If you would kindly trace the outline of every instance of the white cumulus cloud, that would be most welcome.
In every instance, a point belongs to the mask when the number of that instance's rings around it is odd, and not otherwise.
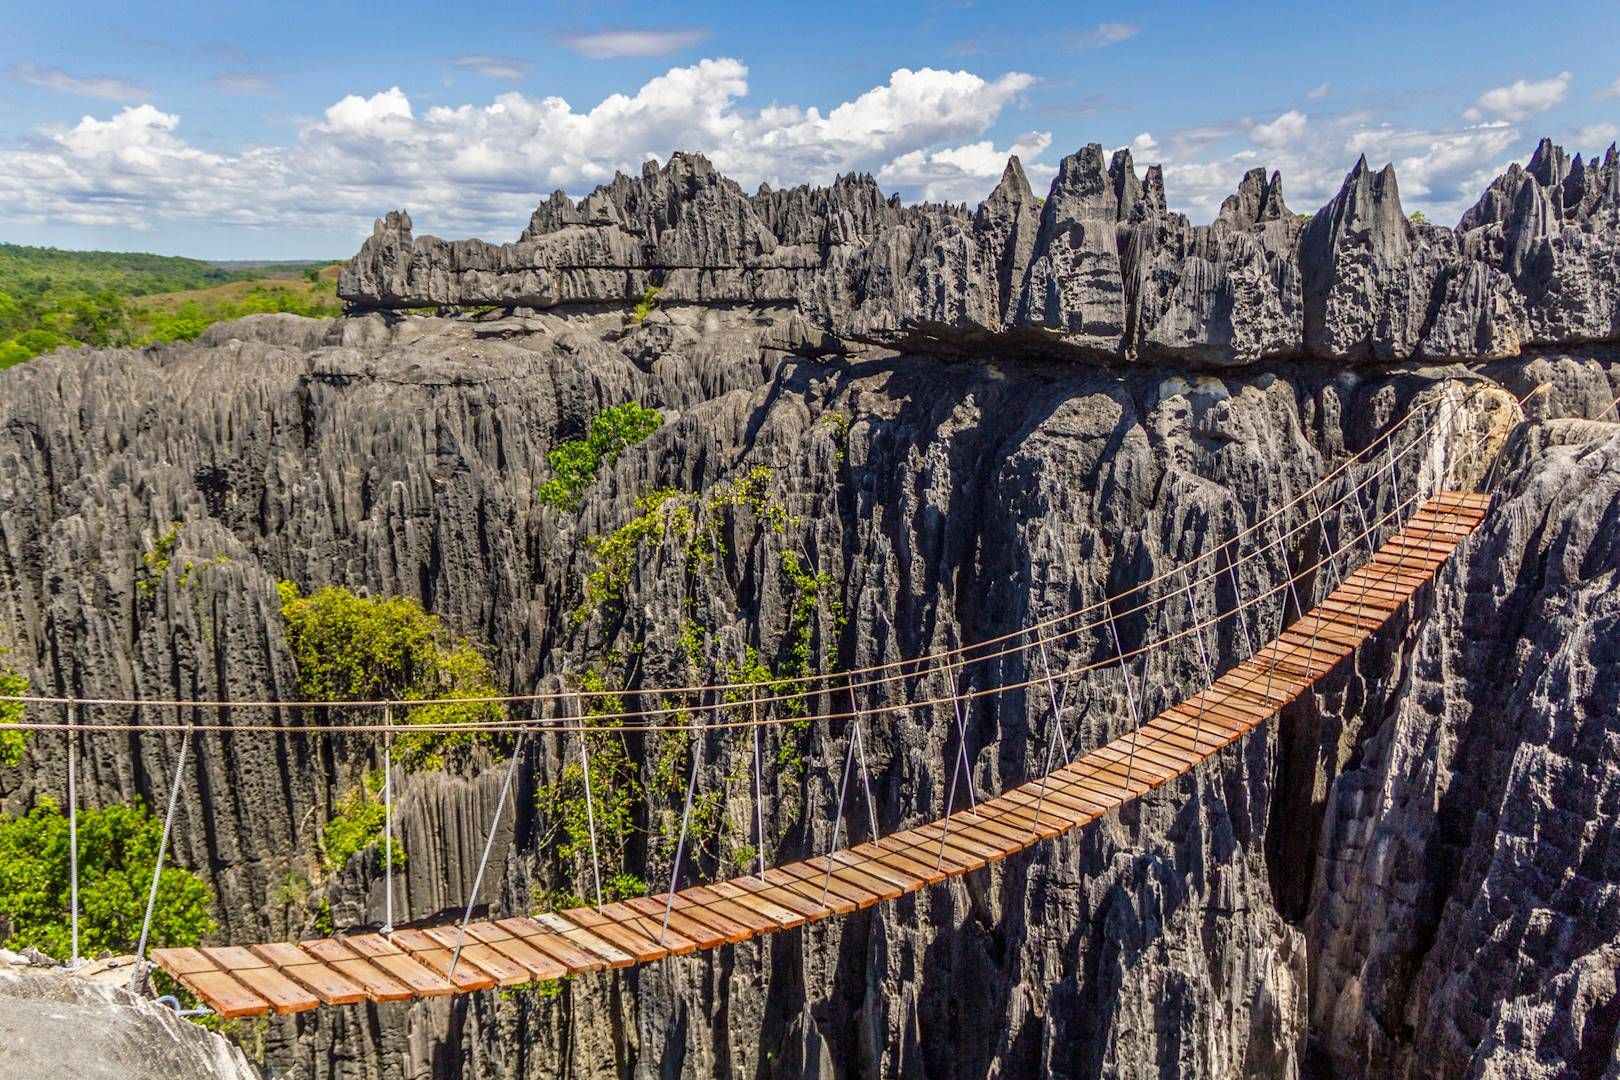
[[[1249,131],[1250,139],[1258,145],[1270,148],[1280,147],[1296,141],[1305,133],[1308,121],[1307,115],[1296,110],[1289,110],[1269,123],[1257,124]]]
[[[1477,121],[1485,116],[1493,116],[1509,122],[1517,122],[1562,103],[1567,96],[1572,73],[1565,71],[1552,78],[1533,82],[1521,79],[1509,85],[1491,89],[1482,94],[1465,114],[1466,119]]]
[[[1593,99],[1601,101],[1608,100],[1620,99],[1620,78],[1618,78],[1606,87],[1600,90],[1593,95]]]
[[[1020,136],[1006,149],[997,149],[990,139],[934,151],[916,150],[901,155],[882,167],[875,176],[881,185],[915,192],[925,201],[966,203],[971,207],[988,196],[1004,170],[1010,156],[1017,155],[1026,165],[1026,176],[1038,193],[1048,185],[1055,169],[1034,161],[1051,146],[1052,138],[1050,132],[1031,132]]]
[[[421,227],[452,236],[481,235],[498,240],[517,232],[538,200],[559,187],[579,196],[619,171],[639,171],[642,161],[681,149],[700,151],[745,186],[827,182],[842,171],[871,171],[906,197],[975,202],[989,193],[1010,152],[1018,152],[1034,178],[1050,177],[1052,169],[1037,160],[1051,142],[1046,132],[1020,136],[1002,150],[985,135],[1034,83],[1032,76],[1015,72],[988,79],[966,71],[898,69],[885,82],[831,108],[781,104],[747,108],[748,68],[737,60],[721,58],[670,69],[629,93],[611,94],[587,109],[561,98],[503,92],[486,103],[423,107],[398,87],[338,99],[287,143],[225,152],[203,151],[186,141],[180,116],[145,104],[0,148],[0,221],[63,222],[142,228],[167,221],[328,230],[362,236],[372,218],[393,207],[408,207]]]

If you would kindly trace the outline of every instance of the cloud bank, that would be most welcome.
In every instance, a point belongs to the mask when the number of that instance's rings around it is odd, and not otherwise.
[[[418,108],[399,87],[343,98],[300,127],[295,143],[223,153],[203,150],[185,140],[180,116],[143,103],[104,119],[90,117],[19,147],[0,149],[0,219],[143,228],[167,220],[355,231],[388,208],[406,206],[428,228],[501,237],[519,230],[539,198],[558,188],[577,194],[679,148],[703,151],[726,173],[746,185],[824,182],[853,169],[888,175],[912,197],[976,201],[990,191],[1012,149],[1035,156],[1050,146],[1050,133],[1030,133],[1002,150],[981,137],[1035,81],[1016,71],[990,80],[965,71],[896,69],[887,82],[828,110],[784,104],[747,110],[748,68],[736,59],[713,59],[669,70],[629,94],[612,94],[585,111],[560,98],[501,93],[489,104]]]
[[[991,137],[1036,85],[1035,77],[1015,71],[989,79],[965,70],[897,69],[884,83],[829,108],[789,104],[747,105],[749,69],[737,59],[719,58],[671,68],[629,93],[613,93],[588,108],[512,90],[481,104],[439,105],[413,100],[398,87],[344,97],[301,123],[289,143],[215,151],[188,141],[181,115],[144,103],[37,132],[17,145],[0,148],[0,221],[147,230],[174,224],[325,231],[353,238],[388,208],[407,207],[425,231],[503,239],[517,234],[537,201],[558,188],[575,195],[678,149],[699,150],[743,186],[826,183],[845,171],[867,171],[905,199],[976,203],[992,190],[1010,153],[1019,154],[1037,194],[1043,194],[1061,152],[1049,130]],[[1481,93],[1472,107],[1484,118],[1447,128],[1400,127],[1366,112],[1316,113],[1321,87],[1303,94],[1298,108],[1136,136],[1130,146],[1139,165],[1163,162],[1170,205],[1199,221],[1208,221],[1248,168],[1281,169],[1289,205],[1309,213],[1331,198],[1359,153],[1376,165],[1393,160],[1408,209],[1422,206],[1436,221],[1455,220],[1497,171],[1527,152],[1534,136],[1508,117],[1535,116],[1567,96],[1568,73],[1541,82],[1522,80]],[[520,59],[479,55],[447,62],[495,78],[518,78],[528,69]],[[218,90],[273,93],[274,83],[240,73]],[[1614,133],[1607,122],[1577,132],[1582,147]]]

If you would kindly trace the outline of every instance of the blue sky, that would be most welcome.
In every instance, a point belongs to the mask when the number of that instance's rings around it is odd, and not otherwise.
[[[1572,151],[1601,152],[1620,132],[1620,54],[1620,5],[1597,3],[1579,11],[1580,35],[1507,30],[1535,22],[1521,3],[1332,4],[1312,13],[1281,3],[1106,6],[957,1],[926,4],[561,4],[495,5],[288,3],[262,10],[217,3],[12,5],[0,51],[0,238],[12,242],[148,250],[218,259],[347,256],[384,210],[407,207],[421,231],[513,239],[540,198],[559,187],[579,196],[614,173],[678,148],[702,150],[744,185],[829,181],[838,171],[866,170],[904,197],[976,202],[990,192],[1009,152],[1018,152],[1042,191],[1062,156],[1089,142],[1132,147],[1139,166],[1163,162],[1171,206],[1205,222],[1248,167],[1280,168],[1292,208],[1310,212],[1331,196],[1358,153],[1396,166],[1406,207],[1451,224],[1493,174],[1550,134]]]

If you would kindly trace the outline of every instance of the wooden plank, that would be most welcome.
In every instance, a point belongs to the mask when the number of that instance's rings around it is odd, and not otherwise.
[[[707,900],[693,895],[690,887],[675,894],[675,907],[679,912],[719,933],[727,944],[737,944],[751,939],[762,932],[774,932],[778,926],[745,911],[747,918],[738,918],[726,909],[732,906],[706,893]],[[655,896],[648,899],[656,903],[664,897]],[[768,923],[762,930],[758,924],[762,922]]]
[[[626,968],[635,963],[635,955],[631,954],[607,939],[563,918],[555,912],[548,912],[533,917],[537,923],[571,944],[600,957],[607,963],[609,968]],[[542,945],[535,941],[536,950]]]
[[[943,837],[947,847],[955,849],[986,864],[1004,859],[1008,853],[998,844],[994,845],[964,839],[955,831]],[[942,826],[936,821],[915,827],[912,831],[924,842],[939,843],[942,837]],[[996,815],[1002,812],[1002,805],[995,800],[990,800],[980,804],[981,815]]]
[[[974,830],[974,837],[989,842],[995,842],[1010,855],[1024,849],[1030,842],[1029,831],[998,816],[982,815],[963,819],[960,823],[953,822],[953,830],[970,827]],[[1076,821],[1082,816],[1064,797],[1059,784],[1053,783],[1049,785],[1047,801],[1064,810],[1069,820]],[[1009,804],[1018,805],[1017,800],[1009,800]]]
[[[454,983],[456,990],[461,992],[485,989],[495,986],[500,980],[492,973],[486,971],[468,956],[465,947],[457,960],[451,948],[446,946],[424,931],[407,929],[394,930],[389,940],[409,953],[411,958],[432,971]],[[444,928],[454,933],[457,928]]]
[[[810,916],[796,906],[776,903],[761,893],[774,885],[774,876],[768,870],[765,880],[761,881],[755,878],[735,879],[731,881],[714,883],[705,887],[717,895],[735,902],[762,916],[770,918],[778,923],[785,929],[790,929],[804,924]]]
[[[656,901],[649,897],[626,899],[624,905],[644,916],[660,922],[664,917],[667,904],[668,908],[669,928],[696,943],[699,949],[712,949],[724,944],[745,940],[750,936],[745,930],[734,938],[730,932],[718,930],[708,922],[686,910],[677,892],[672,900],[669,894],[662,894]]]
[[[856,901],[845,896],[829,882],[824,886],[810,883],[800,878],[782,874],[766,894],[779,903],[789,906],[796,905],[809,913],[807,917],[811,921],[823,919],[831,915],[842,916],[850,914],[862,907]]]
[[[1050,779],[1045,795],[1045,803],[1067,806],[1074,820],[1080,825],[1088,824],[1105,814],[1109,807],[1095,799],[1071,788],[1065,776],[1054,773]],[[1033,783],[1028,783],[1008,792],[1006,798],[1010,805],[1026,807],[1033,806],[1042,801],[1039,786]],[[1004,824],[1004,828],[1017,831],[1024,843],[1028,844],[1028,830],[1012,824]]]
[[[532,917],[548,929],[558,934],[568,942],[600,957],[612,968],[622,968],[631,966],[637,962],[635,954],[623,949],[615,942],[571,921],[556,913],[546,913]]]
[[[532,981],[536,976],[528,967],[514,960],[493,945],[469,940],[464,940],[457,965],[456,978],[460,979],[461,969],[470,963],[493,978],[499,986],[506,987],[521,985]]]
[[[532,919],[524,917],[496,920],[495,925],[500,928],[510,930],[518,940],[567,968],[570,974],[594,973],[608,968],[608,962],[598,955],[578,947]]]
[[[352,959],[360,955],[335,939],[321,938],[299,942],[298,947],[315,959],[328,962]]]
[[[317,962],[306,962],[299,964],[282,965],[279,969],[282,973],[313,992],[323,1004],[337,1006],[357,1003],[367,1000],[369,995],[364,987],[323,963]],[[405,997],[410,997],[409,992],[405,990]]]
[[[909,853],[885,849],[874,842],[868,841],[849,850],[884,865],[907,872],[921,879],[928,885],[936,884],[951,876],[936,862],[925,862]]]
[[[938,864],[943,858],[943,866],[948,872],[948,876],[960,876],[984,866],[982,860],[970,857],[947,847],[942,852],[938,839],[930,842],[917,835],[915,830],[907,830],[901,833],[880,838],[872,843],[886,851],[899,854],[930,865]]]
[[[683,895],[704,909],[747,929],[755,936],[776,931],[785,928],[783,924],[735,900],[724,897],[704,886],[695,886],[683,891]]]
[[[637,963],[647,963],[661,959],[673,953],[674,949],[658,943],[656,937],[648,935],[638,927],[628,926],[590,908],[577,908],[558,913],[564,918],[610,942],[636,959]],[[673,934],[670,939],[694,948],[691,943]]]
[[[261,968],[270,966],[269,962],[246,948],[238,946],[213,946],[201,948],[203,952],[220,970],[234,971]]]
[[[342,944],[359,956],[366,957],[389,955],[402,955],[403,951],[379,934],[364,933],[351,935],[340,939]]]
[[[216,971],[220,969],[199,950],[194,948],[158,948],[151,951],[152,960],[173,976]]]
[[[290,979],[278,969],[270,966],[232,969],[232,975],[245,986],[269,1002],[277,1013],[288,1014],[313,1010],[321,1004],[320,999],[306,988]]]
[[[456,992],[457,987],[439,973],[419,962],[410,956],[402,952],[370,956],[366,959],[385,974],[408,987],[415,996],[423,997],[446,996]]]
[[[831,904],[823,905],[813,900],[807,899],[797,891],[787,887],[790,879],[786,872],[786,866],[779,866],[772,869],[767,883],[761,883],[752,878],[736,879],[731,883],[758,899],[798,913],[807,921],[814,921],[826,918],[836,913]],[[710,886],[719,890],[721,882]]]
[[[570,968],[517,937],[507,936],[496,940],[479,943],[519,965],[528,972],[529,980],[551,981],[564,978],[573,973]]]
[[[826,881],[826,870],[830,867],[833,887],[838,887],[840,883],[846,886],[843,890],[847,897],[857,891],[864,896],[856,901],[863,908],[901,896],[904,890],[869,874],[860,869],[822,855],[802,861],[799,865],[804,866],[809,876],[807,880]]]
[[[869,878],[886,883],[892,888],[898,890],[894,897],[884,897],[890,899],[920,889],[926,884],[926,879],[887,865],[875,859],[867,858],[845,849],[831,853],[828,857],[836,864],[845,868],[857,871]]]
[[[295,944],[287,943],[268,943],[249,946],[251,951],[272,966],[283,967],[309,964],[313,962],[312,956],[306,953]]]
[[[230,974],[215,969],[204,971],[193,971],[182,974],[171,971],[177,979],[224,1019],[263,1015],[271,1010],[271,1003],[239,982]]]
[[[816,873],[813,881],[804,875],[810,872],[801,861],[780,866],[775,888],[782,903],[790,903],[796,899],[819,909],[830,908],[836,915],[846,915],[875,903],[877,898],[824,872]]]
[[[1088,824],[1107,813],[1112,805],[1093,793],[1087,791],[1072,782],[1073,776],[1069,772],[1055,771],[1052,778],[1053,783],[1049,791],[1048,797],[1069,805],[1073,808],[1081,825]]]
[[[591,920],[602,919],[601,927],[614,927],[627,934],[634,935],[637,941],[644,940],[672,955],[686,955],[699,949],[698,943],[671,926],[666,928],[660,918],[651,918],[636,911],[622,902],[613,902],[603,906],[599,912],[590,908],[580,909],[581,920],[591,926]]]
[[[1156,738],[1174,746],[1196,758],[1201,763],[1230,744],[1231,740],[1216,737],[1208,725],[1200,727],[1194,718],[1168,711],[1145,724],[1143,730],[1153,732]]]
[[[331,960],[325,961],[327,967],[362,987],[370,1001],[387,1002],[411,1000],[418,996],[409,986],[386,973],[367,960],[356,957],[345,960]]]

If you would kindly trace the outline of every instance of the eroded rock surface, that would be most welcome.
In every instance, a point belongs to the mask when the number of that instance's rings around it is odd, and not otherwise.
[[[414,596],[487,649],[504,687],[543,690],[590,666],[633,691],[717,677],[745,643],[783,663],[799,594],[780,561],[788,549],[831,576],[847,622],[818,603],[808,647],[847,669],[990,637],[1093,601],[1196,555],[1306,487],[1417,401],[1445,393],[1466,406],[1436,450],[1370,479],[1368,502],[1330,519],[1329,547],[1449,462],[1474,471],[1466,434],[1538,384],[1533,417],[1599,417],[1620,389],[1612,354],[1518,355],[1485,368],[1350,369],[1287,361],[1212,374],[853,350],[794,305],[664,304],[638,323],[604,308],[445,318],[369,314],[327,322],[262,316],[212,328],[198,343],[134,351],[56,353],[0,375],[0,626],[34,686],[88,697],[296,697],[274,589],[278,579]],[[1617,870],[1609,841],[1620,782],[1615,610],[1618,424],[1561,419],[1521,432],[1492,475],[1503,507],[1433,589],[1315,697],[1172,786],[1087,829],[963,880],[830,924],[562,988],[310,1013],[269,1023],[265,1059],[281,1076],[646,1076],[1557,1075],[1564,1064],[1614,1069]],[[215,885],[222,942],[313,934],[319,897],[340,926],[380,921],[382,885],[358,863],[321,881],[318,836],[338,797],[378,762],[373,741],[244,734],[199,740],[184,775],[174,856]],[[505,765],[478,757],[401,779],[404,915],[441,920],[465,902]],[[763,464],[779,520],[745,507],[725,516],[725,555],[694,582],[680,536],[635,549],[620,617],[575,620],[590,546],[640,513],[635,500],[660,487],[711,494]],[[848,727],[767,736],[766,827],[773,861],[829,845]],[[942,812],[956,743],[948,709],[873,715],[866,739],[877,818],[885,830]],[[532,739],[480,904],[521,912],[571,881],[550,848],[554,809],[536,798],[578,746]],[[539,503],[548,452],[604,406],[632,399],[663,409],[667,423],[597,480],[576,514]],[[982,698],[966,717],[975,784],[988,792],[1037,774],[1047,748],[1050,698],[1039,688]],[[85,734],[80,783],[86,800],[162,799],[173,776],[177,737]],[[1276,178],[1259,176],[1200,241],[1250,244],[1254,290],[1300,310],[1303,282],[1274,272],[1269,250],[1294,235]],[[698,864],[721,874],[752,834],[746,739],[708,734],[700,790],[716,793],[730,839]],[[1117,667],[1065,686],[1067,738],[1086,747],[1129,730],[1132,709]],[[1162,205],[1151,180],[1135,191],[1120,160],[1107,190],[1080,189],[1057,215],[1131,239]],[[649,794],[631,860],[656,883],[669,865],[653,838],[681,801],[654,781],[658,745],[632,746]],[[63,788],[61,741],[42,735],[0,785],[7,810]],[[1156,711],[1202,681],[1198,651],[1187,641],[1131,675]],[[813,192],[771,199],[770,235],[810,245]],[[1011,170],[994,220],[1018,266],[1031,208]],[[1055,671],[1112,655],[1113,642],[1091,633],[1052,648]],[[1180,628],[1183,610],[1119,620],[1126,648]],[[1034,664],[1015,655],[961,674],[978,687],[1035,678]],[[839,237],[869,236],[895,207],[879,199],[839,224]],[[1247,631],[1228,619],[1207,643],[1219,663],[1245,655]],[[1321,539],[1303,532],[1287,545],[1291,566],[1319,559]],[[179,522],[172,556],[160,573],[143,556]],[[686,620],[700,623],[701,666],[691,669]],[[231,708],[224,722],[274,721],[279,714]],[[583,228],[558,204],[543,227]],[[1121,290],[1121,310],[1143,310],[1144,293]],[[1264,578],[1256,561],[1240,583],[1252,595]],[[1198,602],[1230,606],[1226,585]]]
[[[239,1049],[224,1038],[178,1017],[171,1007],[132,994],[122,988],[102,985],[62,973],[0,965],[0,1064],[8,1077],[25,1080],[59,1077],[81,1080],[172,1080],[182,1077],[198,1080],[259,1080],[260,1075]]]
[[[837,339],[942,351],[1227,367],[1298,355],[1340,363],[1503,358],[1531,347],[1564,347],[1620,340],[1620,169],[1612,146],[1602,160],[1584,161],[1543,139],[1527,168],[1516,164],[1494,182],[1455,229],[1411,222],[1403,211],[1393,166],[1375,171],[1359,159],[1336,197],[1309,218],[1288,211],[1279,175],[1252,170],[1209,227],[1168,211],[1159,167],[1139,179],[1128,149],[1108,160],[1095,143],[1063,159],[1045,200],[1036,199],[1016,158],[977,213],[958,206],[906,206],[883,196],[870,176],[845,176],[829,187],[745,193],[699,155],[677,153],[662,168],[649,161],[639,177],[620,176],[576,203],[559,191],[542,203],[515,245],[416,237],[405,212],[389,213],[342,274],[339,295],[361,309],[492,305],[511,308],[633,304],[654,290],[673,303],[785,305]]]

